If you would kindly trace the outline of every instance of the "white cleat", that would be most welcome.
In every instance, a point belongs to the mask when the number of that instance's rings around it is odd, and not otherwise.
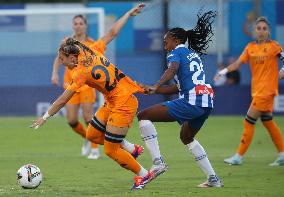
[[[82,147],[81,154],[82,156],[86,156],[90,153],[92,146],[91,142],[87,140],[85,140],[83,146]]]
[[[151,181],[156,178],[160,175],[166,172],[168,168],[167,164],[161,159],[160,158],[156,158],[153,163],[152,167],[150,169],[150,173],[151,171],[152,175],[150,179],[150,181]]]
[[[272,163],[269,164],[269,166],[279,166],[284,165],[284,154],[282,154],[278,156],[276,160]]]
[[[224,186],[224,184],[223,184],[221,179],[216,175],[210,175],[208,179],[209,180],[207,180],[203,183],[199,184],[197,187],[202,188],[206,188],[215,187],[219,188]]]
[[[98,148],[93,148],[91,151],[91,152],[88,156],[87,158],[90,159],[95,160],[99,158],[100,157],[100,153]]]
[[[241,158],[243,157],[237,154],[235,154],[235,155],[229,158],[225,159],[224,158],[224,162],[230,165],[241,165],[242,164],[242,160],[244,160]]]

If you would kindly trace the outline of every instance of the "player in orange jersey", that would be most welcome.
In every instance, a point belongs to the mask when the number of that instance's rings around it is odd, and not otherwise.
[[[86,138],[86,130],[84,126],[80,123],[78,115],[80,107],[81,105],[83,114],[83,118],[87,126],[90,123],[93,116],[93,105],[96,97],[94,89],[86,85],[77,90],[76,94],[68,102],[65,107],[67,112],[66,115],[68,123],[73,130],[84,138],[86,139],[82,147],[82,156],[88,155],[88,159],[96,159],[100,156],[99,152],[98,145],[94,143],[91,144]],[[73,29],[74,33],[73,38],[85,44],[86,46],[95,45],[97,50],[99,50],[103,55],[106,49],[106,45],[112,41],[118,34],[120,30],[131,16],[138,14],[135,9],[142,9],[143,3],[134,8],[129,11],[113,25],[109,32],[97,41],[96,42],[87,35],[87,20],[84,16],[80,15],[76,15],[73,19]],[[58,85],[58,71],[60,64],[58,56],[54,59],[52,78],[51,80],[54,85]],[[65,90],[70,83],[72,79],[72,70],[66,67],[64,75],[64,82],[63,86]]]
[[[284,146],[282,134],[277,124],[273,120],[273,115],[272,117],[274,97],[278,94],[278,65],[277,61],[279,57],[284,62],[284,55],[281,46],[275,41],[270,39],[270,29],[268,20],[264,17],[260,17],[256,20],[254,29],[257,40],[248,44],[241,55],[238,60],[231,64],[226,68],[222,70],[215,76],[215,80],[219,78],[220,76],[237,69],[244,63],[249,62],[252,76],[251,89],[252,97],[252,101],[244,121],[244,130],[240,144],[236,154],[233,156],[224,160],[227,163],[233,165],[238,165],[242,163],[243,157],[247,150],[253,138],[254,130],[254,126],[258,118],[260,118],[264,126],[268,131],[274,144],[276,147],[279,154],[276,160],[269,165],[276,166],[284,164]],[[284,67],[279,72],[279,77],[284,78]]]
[[[141,189],[153,178],[151,171],[149,172],[140,165],[130,153],[134,150],[134,144],[129,143],[124,139],[133,121],[138,107],[138,102],[134,94],[138,92],[143,93],[144,89],[134,82],[134,81],[124,74],[105,58],[102,53],[94,49],[92,45],[88,47],[72,38],[69,38],[62,43],[58,52],[60,62],[64,65],[73,70],[72,82],[63,93],[52,105],[44,115],[35,121],[31,126],[36,129],[40,126],[45,123],[47,119],[57,113],[72,97],[82,86],[87,85],[97,90],[102,93],[105,99],[105,105],[99,109],[93,118],[87,129],[87,139],[98,144],[104,144],[104,150],[105,154],[118,163],[122,167],[136,174],[135,181],[132,189]]]

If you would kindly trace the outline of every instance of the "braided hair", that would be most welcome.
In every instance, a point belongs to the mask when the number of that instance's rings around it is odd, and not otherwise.
[[[69,55],[73,55],[77,56],[81,53],[80,49],[84,52],[85,58],[85,63],[88,63],[93,60],[93,56],[96,56],[94,52],[88,47],[82,43],[78,41],[73,38],[69,37],[71,38],[67,38],[61,45],[59,49],[59,53],[60,52],[64,54],[68,57]],[[87,54],[89,53],[90,55]]]
[[[182,28],[177,27],[169,30],[169,34],[176,39],[180,40],[183,45],[187,40],[188,42],[188,49],[192,49],[200,55],[206,54],[205,53],[206,49],[209,47],[208,44],[210,42],[213,35],[212,26],[213,21],[217,14],[217,12],[213,11],[209,11],[201,15],[200,11],[197,15],[198,19],[196,26],[193,29],[189,30],[185,30]]]

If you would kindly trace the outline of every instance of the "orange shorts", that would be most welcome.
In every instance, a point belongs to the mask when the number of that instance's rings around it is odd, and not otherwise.
[[[274,95],[269,95],[271,96],[261,97],[253,97],[251,104],[251,106],[252,106],[258,110],[258,111],[265,112],[273,112],[274,102]]]
[[[82,90],[79,92],[75,93],[72,97],[67,103],[68,104],[79,105],[77,104],[84,103],[94,103],[96,98],[96,93],[94,89],[92,88],[87,88],[83,90]]]
[[[133,95],[132,96],[131,94],[125,103],[121,104],[114,103],[112,104],[106,103],[101,107],[98,110],[95,115],[98,119],[109,125],[117,127],[131,127],[132,123],[137,111],[138,106],[138,102],[137,98]]]

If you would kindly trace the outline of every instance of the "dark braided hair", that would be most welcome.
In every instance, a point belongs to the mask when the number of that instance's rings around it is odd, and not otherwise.
[[[67,38],[65,42],[62,43],[59,49],[59,52],[61,52],[67,56],[68,57],[70,55],[74,55],[78,56],[80,53],[80,49],[84,52],[85,56],[86,62],[88,62],[93,59],[93,58],[87,55],[87,51],[91,56],[95,56],[95,53],[88,47],[82,43],[78,41],[73,38],[69,37],[71,38]]]
[[[200,55],[206,54],[205,53],[207,48],[209,47],[208,44],[210,42],[213,35],[212,26],[213,21],[217,14],[217,12],[213,11],[208,11],[201,16],[201,15],[200,11],[197,15],[198,19],[196,26],[192,29],[187,31],[182,28],[174,28],[169,30],[169,34],[176,39],[179,39],[183,45],[186,41],[188,41],[188,49],[192,49]]]

